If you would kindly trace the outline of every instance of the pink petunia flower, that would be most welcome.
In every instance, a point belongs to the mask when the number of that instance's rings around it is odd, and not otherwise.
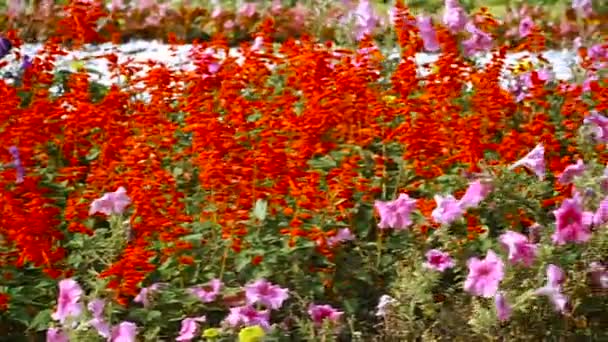
[[[160,283],[155,283],[151,285],[152,286],[142,288],[139,293],[133,300],[133,301],[137,303],[141,303],[144,307],[148,307],[150,304],[151,297],[155,294],[154,293],[163,287],[167,285],[166,284]]]
[[[92,215],[98,212],[104,214],[108,216],[113,214],[117,215],[121,215],[125,209],[131,202],[130,198],[126,195],[126,190],[124,187],[120,187],[114,192],[105,193],[102,197],[97,199],[92,202],[89,212],[89,215]]]
[[[432,22],[432,18],[429,16],[418,16],[417,19],[417,24],[420,35],[423,41],[424,49],[427,51],[434,52],[439,50],[440,48],[439,42],[437,38],[437,34],[433,26]]]
[[[598,208],[594,214],[593,219],[593,223],[595,226],[599,226],[605,224],[608,220],[608,197],[605,197],[604,199],[599,202]]]
[[[597,141],[601,143],[608,143],[608,118],[600,114],[594,110],[583,120],[583,124],[592,125],[594,130],[593,129],[594,136]]]
[[[464,29],[466,25],[468,20],[467,15],[464,9],[459,4],[458,0],[446,0],[445,5],[443,17],[443,23],[454,33],[460,32]]]
[[[592,224],[594,215],[592,212],[583,211],[582,202],[581,198],[578,196],[573,196],[575,197],[563,201],[559,209],[553,211],[553,213],[556,218],[556,229],[552,237],[553,242],[558,245],[563,245],[569,242],[578,243],[583,243],[589,240],[591,236],[590,225]]]
[[[47,330],[46,337],[46,341],[49,342],[69,342],[69,339],[67,335],[59,328],[50,328]]]
[[[384,317],[386,314],[389,307],[395,303],[396,303],[396,300],[388,295],[382,295],[379,300],[377,307],[376,317],[377,316]]]
[[[451,268],[455,266],[454,262],[447,252],[443,252],[439,250],[435,249],[430,249],[432,250],[427,251],[426,256],[427,261],[423,265],[425,268],[432,269],[442,272],[449,268]]]
[[[212,279],[206,284],[202,286],[197,286],[193,287],[188,290],[191,294],[197,297],[204,303],[208,303],[212,302],[216,299],[220,292],[223,285],[220,279]]]
[[[331,237],[327,240],[328,245],[333,247],[334,246],[340,243],[347,241],[351,241],[355,239],[355,235],[353,235],[349,228],[342,228],[344,229],[339,229],[336,235]]]
[[[520,262],[526,266],[531,266],[535,259],[537,254],[537,245],[529,242],[528,238],[524,235],[513,231],[507,231],[499,237],[499,242],[508,249],[509,254],[508,259],[513,264]]]
[[[525,18],[521,20],[519,27],[519,33],[520,37],[525,37],[529,35],[531,33],[534,26],[534,22],[530,16],[526,16]]]
[[[546,271],[547,277],[547,284],[543,287],[536,290],[535,293],[537,295],[543,295],[548,297],[554,305],[556,310],[563,313],[566,311],[567,307],[568,299],[562,292],[562,285],[565,280],[565,276],[563,270],[557,266],[552,264],[549,264]]]
[[[181,323],[181,328],[178,337],[174,340],[179,341],[191,341],[197,337],[199,328],[198,323],[201,322],[205,322],[206,318],[205,316],[199,316],[201,317],[187,318],[183,319]]]
[[[534,173],[538,176],[541,181],[544,179],[545,173],[544,148],[542,144],[535,145],[537,146],[525,156],[521,159],[517,161],[508,168],[513,169],[522,166]]]
[[[378,225],[379,229],[385,229],[392,228],[396,230],[403,230],[408,228],[412,224],[411,215],[416,206],[416,200],[411,198],[406,194],[400,194],[396,200],[384,202],[382,201],[375,201],[374,207],[378,210],[381,219]]]
[[[434,221],[438,223],[448,225],[460,218],[464,213],[464,212],[459,202],[451,195],[441,196],[443,195],[435,195],[434,198],[438,206],[432,211],[431,215]]]
[[[52,318],[61,322],[64,323],[67,318],[80,316],[83,309],[80,301],[83,291],[79,284],[74,279],[64,279],[59,282],[59,291],[58,302],[56,311],[52,314]]]
[[[105,320],[103,316],[104,309],[105,305],[105,301],[101,299],[95,299],[89,302],[87,306],[93,317],[89,322],[89,324],[96,329],[100,336],[107,338],[111,338],[111,329],[109,324]]]
[[[500,282],[504,276],[504,263],[494,251],[488,250],[485,259],[481,260],[475,257],[469,259],[467,264],[469,269],[469,273],[464,284],[464,290],[474,295],[488,298],[492,297],[496,294]]]
[[[268,310],[259,311],[254,308],[250,305],[246,305],[244,306],[230,308],[230,311],[228,315],[225,319],[226,324],[232,327],[247,326],[251,326],[258,325],[267,330],[270,326],[269,320],[270,318],[270,311]]]
[[[478,52],[485,52],[491,49],[493,44],[491,36],[487,33],[481,30],[472,22],[468,22],[465,27],[471,36],[466,40],[461,43],[464,49],[465,55],[470,56]]]
[[[586,171],[586,167],[582,159],[578,159],[576,164],[568,165],[564,170],[558,179],[558,182],[562,184],[568,184],[572,183],[572,182],[575,177],[579,177]]]
[[[266,307],[275,310],[280,308],[285,300],[289,297],[288,290],[272,284],[263,278],[245,286],[245,292],[247,304],[252,305],[256,303],[262,304]]]
[[[508,320],[511,316],[512,312],[512,308],[511,307],[507,302],[505,296],[501,293],[500,292],[495,295],[494,300],[495,298],[495,306],[498,320],[500,321],[504,321]]]
[[[125,321],[126,322],[121,322],[118,326],[114,327],[110,341],[111,342],[136,342],[137,328],[136,324],[131,322]]]
[[[321,326],[326,319],[334,323],[338,322],[342,318],[343,312],[336,309],[329,305],[320,305],[310,304],[308,309],[308,313],[316,326]]]
[[[477,180],[475,181],[470,183],[465,193],[458,203],[461,208],[465,209],[478,206],[489,194],[492,190],[492,186],[490,184]]]

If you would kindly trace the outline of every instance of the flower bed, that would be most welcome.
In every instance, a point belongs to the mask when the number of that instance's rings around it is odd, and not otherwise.
[[[107,53],[108,71],[117,82],[107,85],[91,82],[90,72],[80,67],[76,72],[56,71],[54,63],[65,52],[60,39],[51,39],[8,80],[0,80],[0,117],[2,214],[0,218],[0,336],[58,341],[258,340],[359,340],[472,339],[539,340],[556,338],[601,340],[606,338],[608,229],[607,117],[608,89],[603,82],[606,54],[580,52],[580,65],[572,80],[557,80],[542,58],[522,60],[512,71],[512,85],[501,84],[508,47],[463,37],[442,24],[423,31],[400,1],[396,11],[396,37],[402,58],[387,61],[370,36],[364,36],[357,48],[340,48],[308,36],[284,42],[275,52],[272,20],[263,21],[255,43],[243,43],[239,58],[216,59],[230,48],[225,37],[217,36],[209,42],[193,44],[190,55],[194,69],[179,69],[149,60],[147,73],[138,73],[141,66]],[[75,0],[69,9],[81,27],[63,33],[76,44],[96,39],[96,24]],[[440,52],[427,74],[418,73],[414,55],[432,42]],[[521,42],[534,54],[543,50],[542,35],[534,33]],[[3,46],[11,45],[14,60],[22,60],[19,37],[10,34]],[[488,49],[491,61],[480,67],[467,52]],[[490,16],[476,26],[480,37],[493,20]]]

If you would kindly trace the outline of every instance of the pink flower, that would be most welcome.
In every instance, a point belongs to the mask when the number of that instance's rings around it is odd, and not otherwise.
[[[369,0],[360,0],[358,5],[354,11],[351,15],[355,17],[355,29],[356,39],[358,40],[362,39],[366,35],[371,34],[373,29],[375,29],[379,22],[379,19],[377,15],[374,11],[373,7]]]
[[[606,197],[601,201],[600,202],[598,208],[594,214],[593,219],[593,223],[595,226],[599,226],[607,222],[608,220],[608,197]]]
[[[250,18],[254,16],[256,12],[257,8],[256,4],[251,2],[250,2],[243,4],[243,6],[238,10],[239,15]]]
[[[201,317],[190,318],[186,318],[182,320],[179,335],[176,339],[176,341],[190,341],[196,338],[199,330],[198,323],[206,320],[206,316],[199,316]]]
[[[608,143],[608,118],[600,114],[596,111],[592,111],[589,116],[586,117],[582,123],[587,124],[594,126],[594,131],[593,129],[594,136],[597,141],[601,143]]]
[[[463,8],[459,4],[458,0],[445,0],[445,7],[443,17],[443,23],[454,33],[461,31],[465,28],[468,20],[467,15]]]
[[[144,307],[148,307],[150,303],[150,300],[154,293],[162,287],[166,285],[165,284],[159,283],[155,283],[148,287],[145,287],[140,290],[139,294],[135,297],[133,301],[137,303],[141,303]]]
[[[82,312],[82,305],[79,301],[83,293],[83,291],[79,284],[74,279],[64,279],[59,282],[59,294],[57,307],[56,311],[52,314],[52,318],[61,322],[64,323],[67,318],[80,316]]]
[[[459,206],[463,209],[465,209],[478,206],[488,195],[492,191],[492,187],[490,184],[484,183],[478,180],[469,184],[468,188],[463,196],[459,201]]]
[[[97,199],[92,202],[89,212],[89,215],[92,215],[98,212],[104,214],[108,216],[113,214],[117,215],[121,215],[125,209],[131,202],[130,198],[126,195],[126,191],[124,187],[120,187],[114,192],[105,193],[102,197]]]
[[[136,324],[131,322],[126,321],[121,323],[116,327],[114,327],[110,341],[111,342],[136,342],[137,328]]]
[[[497,314],[497,318],[501,321],[505,321],[509,319],[512,313],[512,309],[511,307],[507,302],[503,294],[499,292],[495,295],[494,300],[495,298],[495,306]]]
[[[531,33],[534,26],[534,22],[530,16],[526,16],[525,18],[521,20],[519,27],[519,33],[520,37],[525,37],[529,35]]]
[[[437,34],[433,26],[432,22],[432,18],[429,16],[425,17],[420,15],[417,19],[417,24],[420,35],[423,41],[424,49],[431,52],[438,51],[440,47],[437,37]]]
[[[308,309],[308,313],[316,326],[322,325],[325,320],[328,320],[334,323],[339,321],[344,313],[336,309],[329,305],[320,305],[310,304]]]
[[[225,320],[226,324],[232,327],[245,326],[251,326],[258,325],[267,330],[270,326],[269,322],[270,316],[269,310],[259,311],[249,305],[245,306],[231,308],[229,313]]]
[[[47,331],[46,337],[46,341],[49,342],[69,342],[68,336],[60,329],[58,328],[49,328]]]
[[[342,228],[344,229],[339,229],[336,235],[328,239],[327,242],[329,246],[334,246],[340,243],[347,241],[351,241],[355,239],[355,237],[352,233],[348,228]]]
[[[562,285],[565,279],[564,272],[557,265],[549,264],[546,272],[548,281],[545,286],[536,290],[535,293],[537,295],[541,295],[548,296],[554,305],[557,311],[564,313],[566,310],[566,306],[568,302],[568,298],[561,293],[562,289]]]
[[[381,219],[378,225],[379,229],[385,229],[392,228],[396,230],[403,230],[408,228],[412,223],[410,216],[416,205],[416,200],[411,198],[406,194],[400,194],[396,200],[384,202],[382,201],[375,201],[374,207],[378,210]]]
[[[537,245],[529,242],[528,238],[524,235],[513,231],[507,231],[499,237],[500,243],[507,248],[509,253],[508,260],[514,264],[520,262],[526,266],[531,266],[537,254]]]
[[[256,303],[262,304],[266,307],[275,310],[280,308],[285,300],[289,297],[288,290],[272,284],[264,279],[261,279],[245,286],[245,291],[247,302],[247,304],[252,305]]]
[[[382,295],[379,300],[377,307],[376,317],[377,316],[383,317],[387,314],[387,309],[397,301],[393,298],[387,295]]]
[[[591,15],[593,12],[593,7],[592,0],[573,0],[572,3],[572,7],[573,9],[581,11],[582,13],[585,17]]]
[[[464,290],[474,295],[481,296],[488,298],[492,297],[496,294],[500,282],[504,276],[504,263],[492,250],[488,250],[486,257],[482,260],[475,257],[469,259],[467,264],[469,269],[469,273],[464,284]]]
[[[103,316],[104,309],[105,305],[105,301],[101,299],[94,299],[93,301],[89,302],[87,307],[92,314],[93,315],[93,319],[89,321],[89,324],[94,327],[101,336],[108,339],[111,335],[110,329],[110,325],[106,322]]]
[[[540,180],[543,180],[545,175],[544,148],[542,144],[535,145],[537,146],[525,156],[521,159],[517,161],[508,168],[513,169],[522,166],[534,173],[538,176]]]
[[[593,221],[593,213],[589,212],[583,211],[581,198],[578,196],[572,197],[574,198],[564,200],[559,209],[553,211],[554,215],[556,218],[556,229],[552,237],[553,242],[559,245],[563,245],[569,242],[579,243],[583,243],[589,240],[591,236],[591,232],[589,227]]]
[[[569,184],[573,182],[574,177],[578,177],[582,175],[585,171],[586,167],[582,159],[578,159],[576,164],[570,165],[565,168],[563,172],[559,177],[558,182],[562,184]]]
[[[492,40],[491,36],[487,33],[481,30],[471,22],[467,23],[465,29],[472,35],[468,39],[462,42],[463,47],[465,52],[465,55],[470,56],[478,52],[484,52],[490,50],[492,47]]]
[[[205,285],[201,286],[197,286],[189,289],[189,292],[200,299],[204,303],[209,303],[214,301],[219,294],[223,285],[220,279],[212,279]]]
[[[451,268],[455,265],[452,258],[450,257],[448,253],[435,249],[430,249],[432,250],[427,251],[426,256],[427,261],[422,265],[426,268],[433,269],[442,272],[449,268]]]
[[[448,225],[460,218],[464,213],[458,201],[451,195],[441,196],[443,195],[435,195],[434,198],[438,206],[433,210],[431,214],[434,221],[438,223]]]

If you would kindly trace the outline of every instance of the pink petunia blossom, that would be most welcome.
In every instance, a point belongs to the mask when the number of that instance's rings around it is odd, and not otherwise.
[[[508,249],[509,254],[508,259],[513,264],[520,262],[528,267],[531,266],[535,259],[537,254],[537,245],[529,242],[528,238],[524,235],[513,231],[507,231],[500,236],[499,237],[499,242]]]
[[[455,267],[455,265],[453,260],[447,252],[443,252],[439,250],[435,249],[430,249],[432,250],[427,251],[426,256],[427,261],[423,265],[425,268],[432,269],[442,272],[449,268]]]
[[[381,219],[378,225],[379,229],[385,229],[392,228],[396,230],[403,230],[408,228],[412,224],[411,215],[416,206],[416,200],[411,198],[406,194],[400,194],[396,200],[384,202],[382,201],[375,201],[374,207],[378,210]]]
[[[339,229],[336,235],[329,238],[327,240],[328,245],[333,247],[334,246],[340,243],[347,241],[351,241],[355,239],[355,235],[353,235],[349,228],[344,228],[340,229]]]
[[[465,27],[467,31],[471,36],[466,40],[461,43],[464,49],[465,55],[470,56],[478,52],[485,52],[491,49],[493,44],[491,36],[487,33],[478,28],[474,23],[468,22]]]
[[[308,313],[316,326],[322,325],[325,320],[328,320],[334,323],[338,322],[342,318],[343,312],[336,309],[329,305],[320,305],[310,304],[308,309]]]
[[[109,324],[105,320],[103,316],[105,304],[105,301],[101,299],[95,299],[89,302],[87,306],[93,317],[89,322],[89,324],[96,329],[100,336],[108,339],[111,335],[111,329]]]
[[[593,127],[594,138],[600,143],[608,143],[608,118],[602,115],[596,111],[592,111],[589,116],[584,119],[583,123],[588,125],[592,125]]]
[[[465,11],[461,6],[457,0],[446,0],[445,5],[443,17],[443,23],[454,33],[462,31],[465,27],[468,21],[467,15]]]
[[[582,13],[584,17],[590,16],[593,12],[593,7],[592,0],[573,0],[572,3],[572,8],[576,10],[578,10]]]
[[[246,305],[244,306],[230,308],[230,311],[228,315],[225,319],[226,324],[232,327],[247,326],[251,326],[258,325],[267,330],[270,326],[269,320],[270,318],[270,311],[268,310],[259,311],[254,308],[250,305]]]
[[[105,193],[102,197],[97,199],[92,202],[89,212],[89,215],[92,215],[98,212],[104,214],[108,216],[113,214],[117,215],[121,215],[124,211],[127,206],[131,203],[131,199],[127,196],[125,187],[120,187],[114,192]]]
[[[521,20],[519,27],[519,33],[520,37],[525,37],[529,35],[531,33],[534,26],[534,22],[530,16],[526,16],[525,18]]]
[[[125,321],[126,322],[121,322],[118,326],[114,327],[111,337],[110,342],[135,342],[137,334],[137,328],[136,324],[131,322]]]
[[[383,317],[385,316],[389,307],[395,303],[396,303],[396,300],[388,295],[382,295],[379,300],[377,307],[376,316]]]
[[[564,313],[567,308],[568,299],[562,292],[562,285],[565,280],[565,276],[563,270],[557,266],[552,264],[549,264],[546,271],[547,277],[547,284],[543,287],[536,290],[535,293],[537,295],[543,295],[548,297],[554,305],[555,309],[560,312]]]
[[[489,298],[493,297],[496,293],[500,283],[504,276],[504,263],[494,251],[488,250],[486,257],[482,260],[475,257],[470,258],[467,263],[469,269],[469,273],[464,284],[464,290],[474,295]]]
[[[513,169],[522,166],[534,173],[538,176],[540,180],[543,180],[545,175],[544,148],[541,142],[531,151],[521,159],[517,161],[508,168]]]
[[[247,301],[247,304],[251,305],[259,303],[268,308],[276,310],[280,308],[285,300],[289,297],[288,290],[273,284],[264,279],[261,279],[245,286],[245,293]]]
[[[443,195],[435,195],[434,198],[438,206],[432,211],[431,215],[434,221],[438,223],[448,225],[460,218],[464,213],[464,212],[458,201],[451,195],[441,196]]]
[[[151,285],[152,286],[142,288],[139,293],[133,300],[133,301],[137,303],[141,303],[144,307],[148,307],[150,304],[151,297],[155,294],[154,293],[163,287],[167,285],[166,284],[160,283],[155,283]]]
[[[592,224],[594,214],[591,212],[583,211],[581,196],[573,196],[575,197],[563,201],[559,209],[553,211],[553,213],[556,218],[556,229],[552,237],[553,242],[558,245],[563,245],[570,242],[577,243],[583,243],[589,240],[591,236],[590,225]]]
[[[256,3],[248,2],[243,4],[241,8],[239,9],[238,14],[241,16],[249,18],[253,17],[256,13],[257,9],[257,7]]]
[[[608,222],[608,197],[605,197],[604,199],[599,202],[598,208],[594,214],[593,218],[593,222],[594,226],[600,226]]]
[[[424,49],[427,51],[434,52],[439,50],[440,48],[439,42],[437,37],[437,33],[433,26],[432,22],[432,18],[429,16],[417,16],[417,24],[419,32],[423,42]]]
[[[49,342],[69,342],[69,339],[66,333],[65,333],[59,328],[50,328],[47,330],[46,337],[46,341]]]
[[[59,291],[58,302],[56,311],[52,314],[52,318],[61,322],[64,323],[67,318],[80,316],[83,310],[82,303],[80,303],[80,299],[83,294],[83,291],[79,284],[73,279],[64,279],[59,282]]]
[[[174,340],[179,341],[190,341],[196,338],[198,334],[199,329],[198,322],[205,322],[206,318],[205,316],[199,316],[201,317],[187,318],[183,319],[181,323],[181,328],[178,337]]]
[[[508,320],[511,316],[512,312],[512,308],[507,302],[505,297],[502,293],[498,292],[494,297],[495,301],[495,306],[498,320],[500,321],[504,321]]]
[[[578,159],[576,164],[570,165],[567,166],[559,177],[558,182],[562,184],[568,184],[572,183],[572,182],[575,177],[579,177],[586,171],[586,167],[582,159]]]
[[[465,209],[478,206],[489,194],[492,190],[492,186],[490,184],[477,180],[470,183],[462,198],[459,201],[459,206],[463,209]]]
[[[193,295],[197,297],[204,303],[208,303],[212,302],[216,299],[220,292],[223,285],[220,279],[215,278],[211,280],[206,284],[201,286],[196,286],[189,289],[189,292]]]

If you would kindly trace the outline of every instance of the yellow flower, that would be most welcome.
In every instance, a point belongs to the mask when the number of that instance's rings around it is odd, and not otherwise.
[[[265,332],[264,331],[261,327],[256,325],[256,326],[247,327],[240,330],[238,337],[238,341],[241,342],[259,342],[263,341],[263,337],[265,336]]]
[[[208,328],[203,331],[202,336],[208,339],[213,339],[217,338],[220,334],[220,330],[217,328]]]
[[[396,99],[396,97],[391,95],[385,95],[383,98],[384,101],[388,103],[393,103]]]
[[[533,65],[531,61],[527,60],[522,60],[515,66],[512,73],[515,75],[516,75],[529,71],[533,69]]]

